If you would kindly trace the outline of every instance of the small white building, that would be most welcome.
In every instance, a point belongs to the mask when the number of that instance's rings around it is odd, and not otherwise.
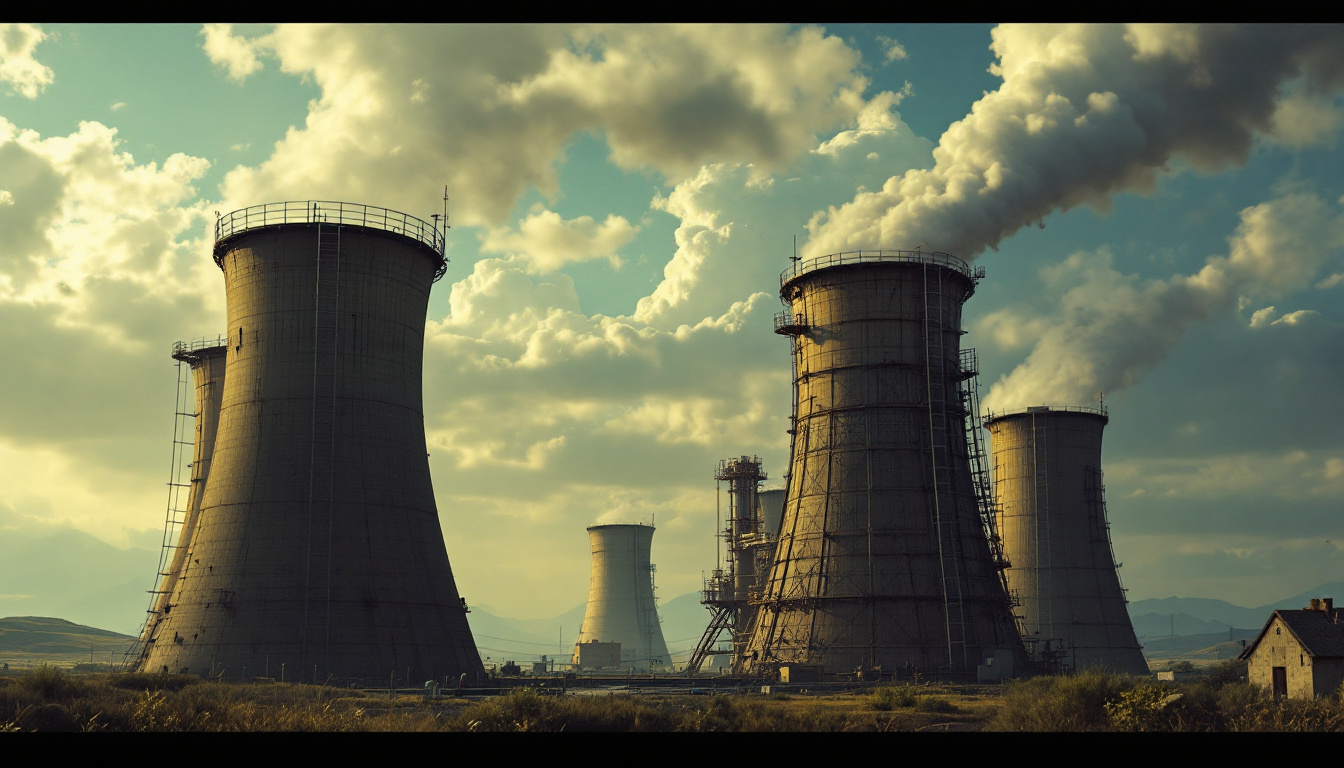
[[[1248,662],[1248,681],[1271,691],[1275,698],[1308,699],[1332,695],[1344,682],[1344,612],[1334,609],[1332,598],[1312,599],[1308,609],[1275,611],[1253,643],[1238,657]]]

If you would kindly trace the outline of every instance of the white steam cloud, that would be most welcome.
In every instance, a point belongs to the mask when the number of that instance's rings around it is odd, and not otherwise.
[[[1045,321],[999,313],[989,317],[991,334],[1010,337],[1018,326],[1047,327],[1028,359],[994,385],[984,402],[986,409],[1001,411],[1042,404],[1079,404],[1095,401],[1098,391],[1112,392],[1132,385],[1164,359],[1192,323],[1237,308],[1241,297],[1275,300],[1310,286],[1322,270],[1344,250],[1344,212],[1311,192],[1287,195],[1241,211],[1241,225],[1229,240],[1229,255],[1211,257],[1199,272],[1146,283],[1112,270],[1109,254],[1076,254],[1046,273],[1047,282],[1075,282],[1062,298],[1058,316]],[[1310,310],[1294,312],[1275,321],[1273,306],[1255,312],[1248,324],[1254,329],[1274,324],[1297,325],[1316,313]]]
[[[1206,172],[1246,162],[1257,134],[1292,146],[1328,140],[1341,124],[1329,98],[1344,82],[1344,27],[1333,25],[1007,25],[994,29],[992,48],[1000,59],[990,70],[1003,78],[1003,85],[974,104],[971,114],[948,129],[934,153],[935,167],[891,177],[880,190],[859,193],[851,202],[816,214],[808,226],[812,233],[804,257],[860,248],[909,248],[919,244],[969,259],[1052,213],[1085,204],[1107,211],[1114,194],[1129,190],[1147,191],[1177,159]]]

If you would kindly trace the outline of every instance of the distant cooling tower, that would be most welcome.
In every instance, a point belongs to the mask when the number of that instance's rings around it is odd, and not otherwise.
[[[773,540],[777,539],[782,520],[785,497],[785,489],[760,490],[757,497],[758,503],[757,517],[763,521],[765,535]]]
[[[185,559],[140,668],[214,674],[230,678],[267,675],[294,681],[358,680],[407,682],[467,674],[473,681],[483,672],[449,564],[430,480],[424,432],[421,377],[425,316],[430,287],[444,271],[443,236],[433,225],[403,214],[368,206],[308,201],[247,208],[218,219],[214,255],[225,276],[228,324],[226,375],[213,454]]]
[[[596,525],[588,528],[591,548],[591,571],[589,599],[572,663],[579,664],[579,645],[586,643],[621,643],[621,667],[631,670],[646,671],[670,666],[670,658],[656,609],[651,558],[651,545],[654,529],[652,525]]]
[[[174,461],[174,476],[171,480],[169,519],[165,532],[164,551],[167,556],[162,561],[149,613],[138,643],[137,663],[156,638],[158,629],[167,615],[171,595],[185,568],[187,552],[199,518],[202,493],[209,471],[217,429],[225,376],[227,347],[217,341],[177,342],[171,357],[190,367],[194,394],[194,411],[189,414],[182,411],[179,416],[193,417],[192,455],[186,504],[179,508],[180,484],[175,481],[179,465]]]
[[[764,673],[785,664],[821,665],[827,673],[877,667],[889,672],[913,668],[964,677],[1012,675],[1026,660],[973,490],[959,364],[962,306],[983,273],[948,255],[895,251],[865,251],[828,256],[795,264],[781,276],[781,297],[790,310],[777,318],[776,332],[794,337],[795,394],[794,433],[784,513],[773,566],[748,651],[750,669]]]
[[[1062,663],[1079,669],[1100,666],[1112,671],[1146,675],[1149,671],[1129,618],[1112,551],[1104,501],[1101,467],[1102,432],[1109,419],[1104,410],[1084,408],[1033,407],[1021,412],[991,415],[985,423],[991,434],[995,493],[1005,556],[1012,565],[1007,571],[1009,588],[1020,598],[1020,610],[1028,640],[1062,640]]]

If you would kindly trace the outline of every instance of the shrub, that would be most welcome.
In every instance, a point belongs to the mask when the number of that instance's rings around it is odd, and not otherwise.
[[[912,707],[916,705],[917,697],[913,686],[902,685],[900,686],[882,686],[874,690],[871,696],[872,708],[879,711],[889,711],[898,707]]]
[[[1173,702],[1172,694],[1166,689],[1160,686],[1151,684],[1140,684],[1130,690],[1122,692],[1116,700],[1105,703],[1104,708],[1114,728],[1127,731],[1148,731],[1161,729],[1168,719],[1167,705]]]
[[[1122,693],[1133,687],[1134,682],[1127,677],[1098,670],[1090,670],[1072,676],[1044,676],[1009,682],[1004,694],[1002,708],[986,726],[992,730],[1059,732],[1106,729],[1111,723],[1104,704],[1118,699]]]
[[[36,695],[49,702],[66,701],[85,695],[89,692],[90,686],[85,682],[54,666],[43,664],[19,679],[19,687],[26,692]]]

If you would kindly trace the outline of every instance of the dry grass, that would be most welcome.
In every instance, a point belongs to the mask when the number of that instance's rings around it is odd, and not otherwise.
[[[1162,684],[1095,671],[1067,677],[1041,677],[1000,686],[894,685],[847,693],[695,696],[658,694],[599,696],[559,696],[525,688],[485,700],[401,698],[328,687],[290,684],[247,685],[219,683],[185,675],[131,674],[75,675],[53,667],[39,667],[25,674],[0,675],[0,732],[36,730],[129,731],[603,731],[885,731],[964,730],[1344,731],[1344,702],[1337,697],[1313,701],[1276,701],[1243,682],[1229,665],[1194,683]]]

